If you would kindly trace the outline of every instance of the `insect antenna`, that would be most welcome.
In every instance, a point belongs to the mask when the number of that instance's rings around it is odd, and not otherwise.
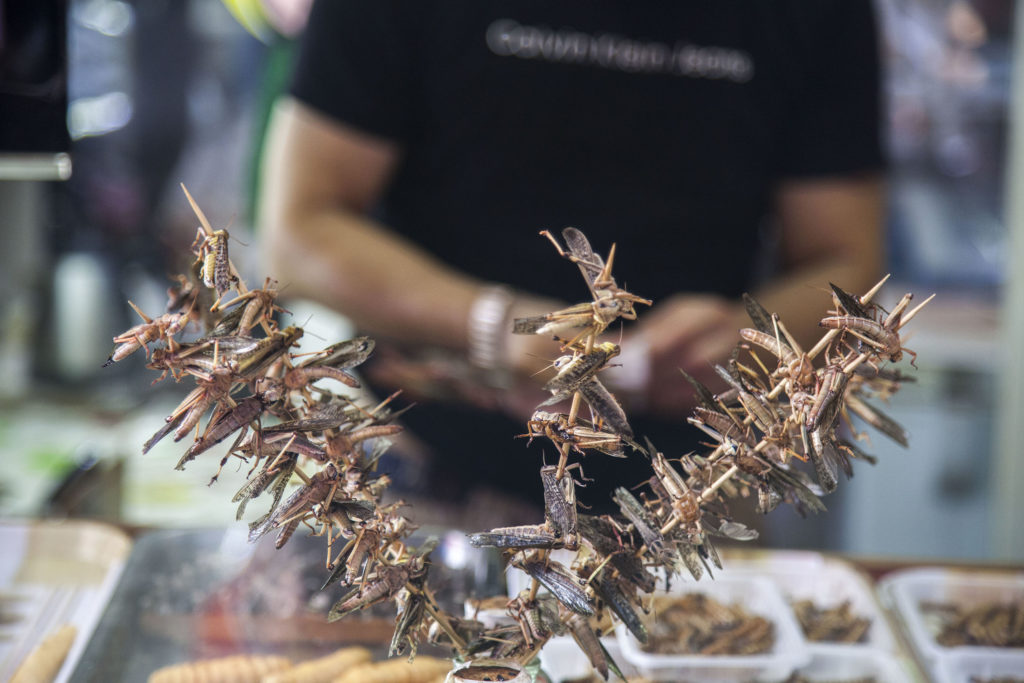
[[[544,360],[548,363],[530,375],[530,377],[534,377],[550,369],[554,369],[556,363],[558,359],[550,360],[540,355],[528,354],[532,357],[540,360]]]

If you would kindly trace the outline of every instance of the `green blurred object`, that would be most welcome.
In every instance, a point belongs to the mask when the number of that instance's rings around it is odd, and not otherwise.
[[[38,473],[54,477],[59,477],[71,467],[75,462],[70,453],[63,450],[56,450],[44,446],[28,450],[28,462],[31,470]]]
[[[297,44],[296,40],[278,36],[269,46],[266,62],[266,69],[255,106],[253,126],[252,155],[247,181],[248,192],[246,211],[254,228],[259,226],[257,211],[257,196],[262,165],[265,139],[273,107],[278,98],[287,90],[293,67]]]
[[[268,18],[262,4],[261,0],[222,0],[225,6],[236,20],[253,36],[265,43],[271,44],[276,33],[268,22]]]

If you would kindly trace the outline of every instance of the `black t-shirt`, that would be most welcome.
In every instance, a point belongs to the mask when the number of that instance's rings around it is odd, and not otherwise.
[[[578,226],[602,254],[617,241],[615,276],[633,292],[656,300],[676,291],[709,291],[736,297],[750,286],[759,233],[780,180],[840,176],[880,169],[878,62],[873,12],[869,0],[702,0],[670,2],[588,0],[534,1],[325,0],[314,4],[290,93],[308,105],[348,125],[399,143],[403,156],[376,213],[383,222],[451,264],[478,277],[565,299],[585,300],[588,293],[577,270],[561,261],[537,231]],[[502,421],[498,438],[521,456],[523,445],[510,437],[523,429]],[[420,421],[445,424],[429,409],[417,407]],[[447,451],[441,434],[427,439]]]

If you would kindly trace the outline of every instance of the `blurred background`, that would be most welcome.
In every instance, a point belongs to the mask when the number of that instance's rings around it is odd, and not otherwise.
[[[0,516],[81,515],[136,526],[193,526],[230,524],[234,507],[200,469],[174,473],[175,444],[164,444],[142,457],[141,445],[185,392],[168,381],[154,387],[141,355],[103,370],[113,334],[135,324],[127,299],[149,311],[162,310],[169,273],[181,271],[198,224],[179,187],[184,182],[214,224],[230,230],[232,257],[250,283],[263,281],[252,228],[259,145],[270,104],[288,76],[294,35],[301,29],[304,3],[295,3],[294,14],[219,0],[73,0],[19,3],[0,4],[0,227],[0,472]],[[805,522],[785,508],[768,517],[773,544],[873,555],[1006,560],[1024,560],[1024,395],[1024,369],[1012,351],[1024,343],[1023,213],[1010,189],[1024,180],[1012,133],[1024,115],[1012,69],[1022,35],[1011,0],[878,0],[884,48],[887,143],[890,160],[888,229],[890,282],[882,302],[891,304],[904,291],[940,295],[915,322],[910,348],[919,353],[917,383],[907,385],[887,410],[912,434],[908,451],[878,438],[868,448],[881,459],[827,499],[829,514]],[[321,310],[311,313],[290,304],[300,325],[328,340],[344,337],[345,322]]]

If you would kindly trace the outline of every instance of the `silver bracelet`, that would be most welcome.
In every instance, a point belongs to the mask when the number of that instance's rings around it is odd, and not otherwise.
[[[468,322],[468,361],[475,367],[494,374],[495,379],[505,371],[505,353],[507,337],[510,332],[508,324],[508,315],[514,299],[513,291],[502,285],[492,285],[483,289],[471,305]]]

